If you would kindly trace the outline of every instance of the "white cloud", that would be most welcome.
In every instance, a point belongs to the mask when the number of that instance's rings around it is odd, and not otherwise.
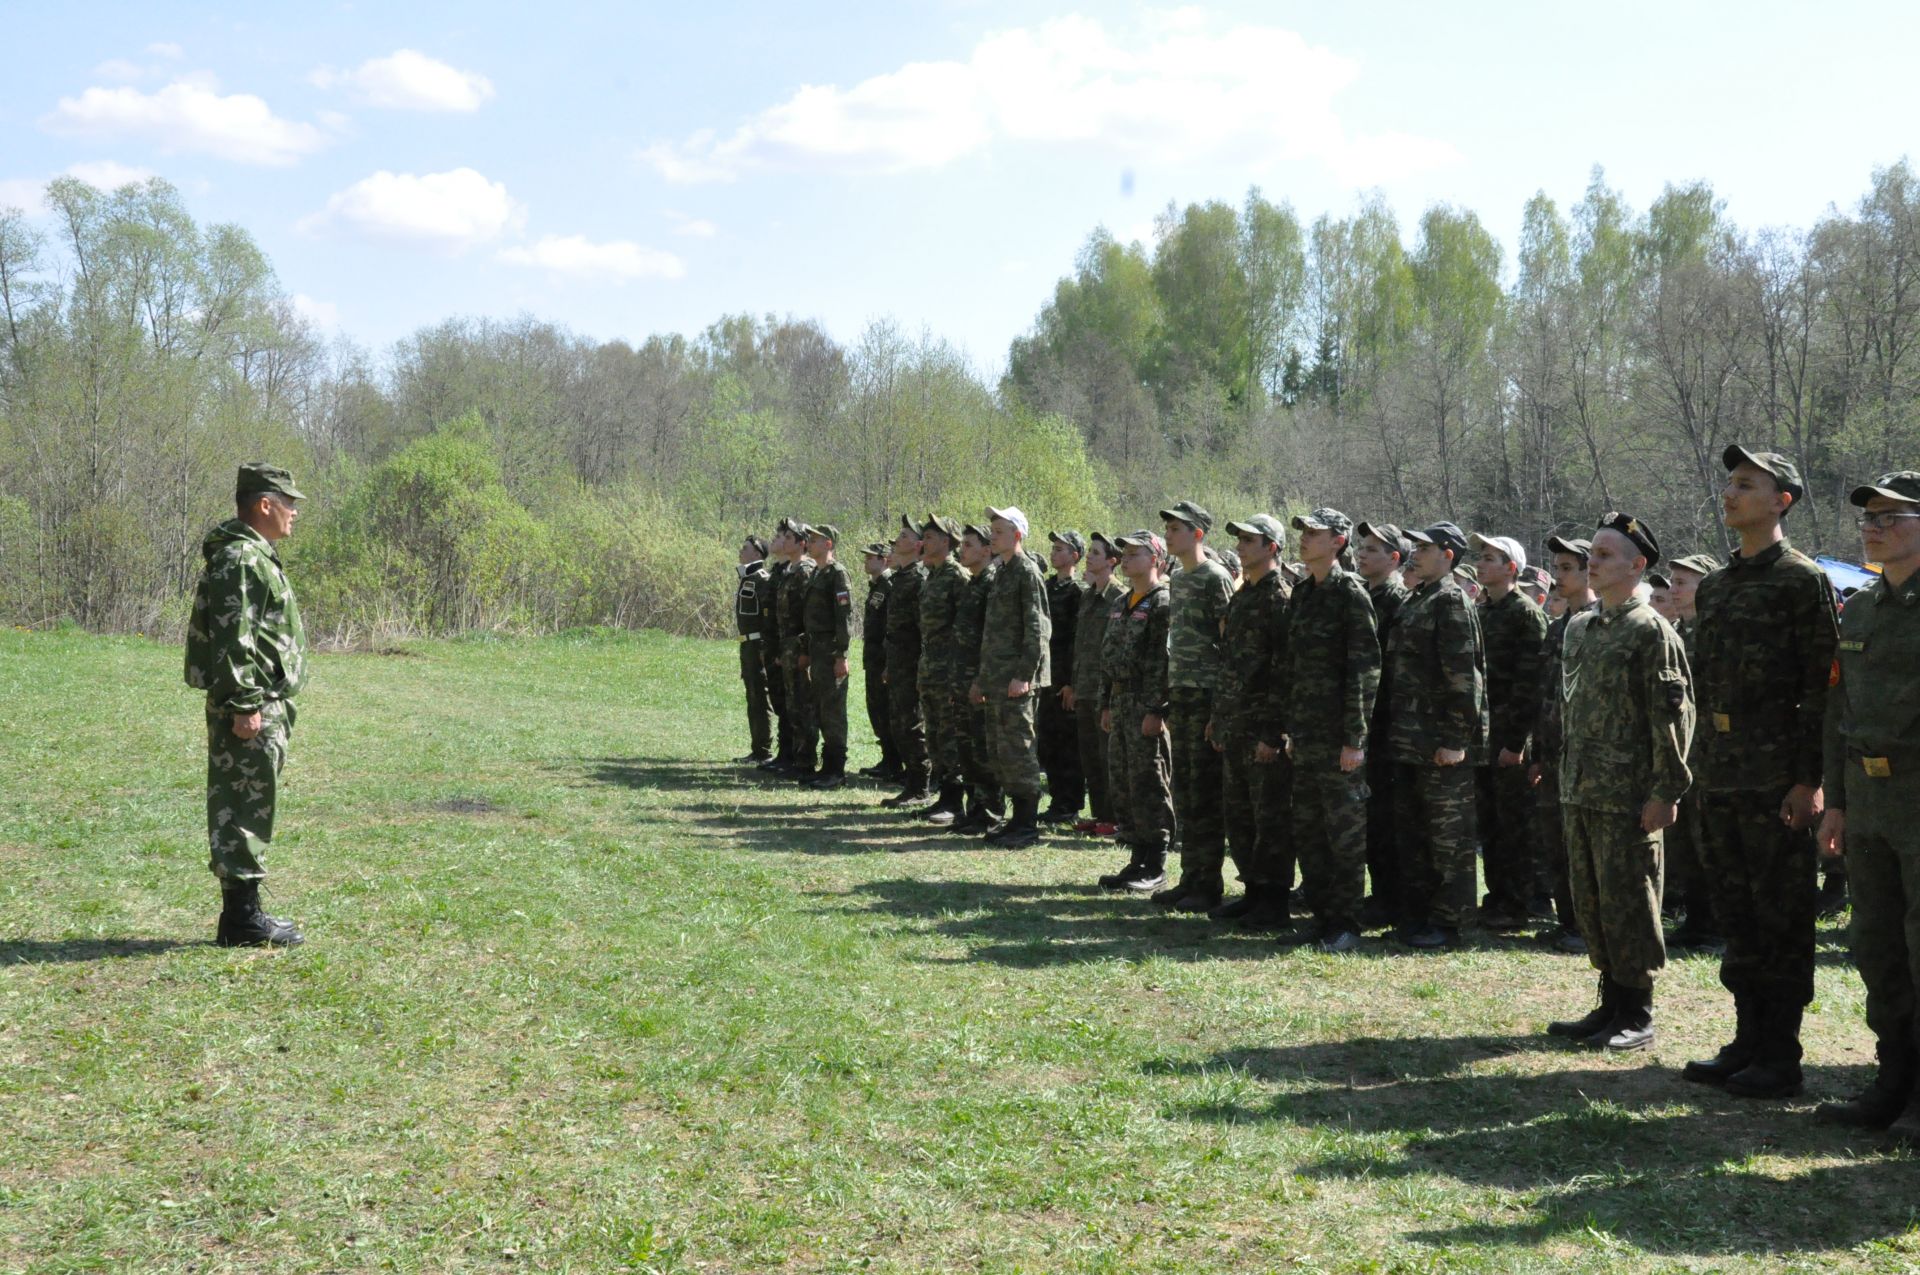
[[[342,72],[323,67],[310,74],[309,81],[320,88],[346,88],[361,102],[375,107],[432,111],[473,112],[495,94],[489,79],[472,71],[464,71],[411,49],[401,49],[388,56],[369,60],[356,69]]]
[[[554,273],[574,278],[620,282],[637,279],[678,279],[685,275],[685,264],[673,254],[622,240],[594,242],[580,235],[550,236],[542,238],[531,246],[509,248],[499,253],[499,259],[507,263],[540,267]]]
[[[281,119],[261,98],[248,94],[221,95],[208,75],[183,77],[149,95],[131,87],[90,87],[78,96],[61,98],[55,110],[39,120],[43,130],[60,135],[95,140],[139,139],[147,141],[167,152],[203,152],[240,163],[285,166],[327,144],[329,136],[315,125]]]
[[[172,42],[154,42],[145,47],[145,52],[153,56],[174,60],[178,60],[184,56],[184,49],[180,44]]]
[[[129,184],[141,184],[157,175],[153,170],[143,167],[123,164],[112,160],[78,162],[65,169],[65,175],[76,177],[103,191],[112,191]]]
[[[456,252],[487,243],[524,224],[525,211],[501,183],[492,182],[473,169],[464,167],[447,172],[420,175],[379,171],[332,195],[322,211],[302,220],[299,227],[311,234],[337,228],[377,239]]]
[[[327,333],[339,330],[339,309],[336,304],[319,300],[302,293],[296,293],[289,300],[295,312],[315,327]]]
[[[714,238],[718,233],[718,226],[710,220],[693,217],[677,210],[666,210],[665,215],[674,225],[674,234],[694,238]]]
[[[18,209],[30,215],[39,215],[44,211],[42,203],[46,184],[44,180],[29,178],[0,179],[0,209]]]
[[[706,129],[681,142],[651,144],[638,156],[672,183],[727,181],[760,169],[896,172],[940,167],[999,142],[1098,145],[1167,162],[1204,155],[1247,163],[1310,160],[1324,164],[1343,179],[1372,182],[1453,162],[1460,157],[1451,144],[1406,133],[1355,136],[1342,122],[1334,100],[1358,78],[1359,64],[1282,27],[1257,25],[1219,26],[1194,9],[1149,14],[1137,29],[1113,32],[1097,20],[1075,16],[988,35],[964,61],[913,63],[851,86],[810,85],[752,116],[725,136]]]

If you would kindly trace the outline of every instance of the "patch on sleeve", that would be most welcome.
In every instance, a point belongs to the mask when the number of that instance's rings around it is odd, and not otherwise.
[[[1659,677],[1663,699],[1670,710],[1678,711],[1685,703],[1689,693],[1685,676],[1677,668],[1660,671]]]

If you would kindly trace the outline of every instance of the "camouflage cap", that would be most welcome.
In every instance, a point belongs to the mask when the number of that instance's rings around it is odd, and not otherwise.
[[[1226,569],[1231,576],[1238,577],[1242,575],[1243,569],[1241,558],[1237,551],[1232,549],[1213,549],[1213,555],[1222,567]]]
[[[1078,531],[1069,529],[1064,531],[1054,531],[1049,534],[1049,540],[1053,543],[1069,548],[1077,554],[1084,555],[1086,548],[1085,538]]]
[[[1720,569],[1723,564],[1713,555],[1705,553],[1697,553],[1672,560],[1671,564],[1672,568],[1689,570],[1704,576]]]
[[[1354,530],[1357,537],[1374,539],[1391,551],[1399,553],[1403,559],[1411,552],[1410,546],[1404,534],[1398,526],[1390,523],[1374,523],[1360,520],[1355,526]]]
[[[1547,572],[1537,565],[1525,567],[1520,573],[1519,583],[1524,586],[1540,589],[1549,589],[1552,583],[1551,578]]]
[[[1850,504],[1864,508],[1870,499],[1877,496],[1907,503],[1920,503],[1920,471],[1908,470],[1886,473],[1869,484],[1856,487],[1850,494]]]
[[[1263,538],[1276,545],[1285,543],[1285,531],[1279,521],[1270,514],[1260,513],[1239,521],[1229,522],[1224,529],[1228,535]]]
[[[1158,516],[1164,521],[1179,521],[1204,532],[1210,531],[1213,524],[1213,517],[1207,510],[1193,502],[1182,500],[1170,508],[1160,510]]]
[[[1780,489],[1789,493],[1797,500],[1803,496],[1804,488],[1798,468],[1787,456],[1776,452],[1753,452],[1738,445],[1731,445],[1725,449],[1722,456],[1723,465],[1729,472],[1744,463],[1753,465],[1772,476]]]
[[[922,535],[921,525],[914,520],[911,515],[903,513],[900,520],[902,530],[916,539],[920,539]]]
[[[1422,530],[1407,530],[1404,534],[1408,539],[1418,543],[1432,544],[1451,551],[1457,556],[1464,552],[1468,544],[1466,536],[1456,524],[1442,520]]]
[[[919,533],[923,539],[928,533],[938,532],[946,537],[950,544],[958,542],[962,534],[961,525],[951,517],[932,513],[921,526]]]
[[[961,537],[971,536],[983,544],[989,544],[991,540],[990,530],[968,522],[959,528]]]
[[[749,534],[744,539],[743,544],[753,549],[763,558],[768,554],[768,545],[763,539],[754,534]]]
[[[1470,543],[1479,548],[1491,547],[1522,571],[1527,568],[1528,560],[1523,546],[1512,537],[1500,536],[1488,536],[1474,532],[1470,537]]]
[[[1476,564],[1469,562],[1462,562],[1454,568],[1454,574],[1478,584],[1478,573]]]
[[[875,541],[864,546],[862,551],[864,556],[873,557],[885,557],[891,553],[891,547],[883,542]]]
[[[810,525],[805,532],[809,539],[832,541],[837,545],[840,535],[837,528],[831,524],[823,523],[822,524]]]
[[[1549,537],[1546,543],[1550,554],[1566,554],[1577,557],[1584,563],[1589,557],[1591,550],[1591,541],[1584,538],[1566,538],[1556,535]]]
[[[1329,507],[1320,507],[1305,515],[1295,516],[1292,520],[1293,528],[1301,530],[1326,530],[1341,536],[1350,537],[1353,524],[1352,519],[1340,511]]]
[[[238,468],[235,491],[236,498],[262,494],[276,494],[293,500],[304,499],[303,493],[296,487],[289,471],[262,461],[242,463]]]
[[[1108,557],[1117,558],[1119,552],[1114,540],[1103,532],[1095,531],[1088,535],[1089,547],[1096,544],[1101,546]]]
[[[1112,543],[1117,548],[1123,551],[1131,547],[1142,546],[1149,548],[1156,557],[1164,557],[1166,553],[1165,543],[1160,535],[1146,529],[1140,529],[1131,533],[1115,538]]]
[[[1652,529],[1644,521],[1629,514],[1615,511],[1604,514],[1597,525],[1597,530],[1612,530],[1624,536],[1636,546],[1645,556],[1650,567],[1660,560],[1659,543]]]
[[[1649,569],[1643,577],[1649,585],[1656,589],[1671,589],[1672,581],[1670,577],[1665,571],[1658,569]]]

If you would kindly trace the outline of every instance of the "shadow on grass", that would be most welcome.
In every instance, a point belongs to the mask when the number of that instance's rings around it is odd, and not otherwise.
[[[160,955],[184,947],[211,945],[209,941],[189,942],[167,939],[109,938],[55,940],[0,940],[0,966],[19,964],[63,964]]]
[[[1768,1254],[1842,1249],[1906,1234],[1919,1216],[1920,1162],[1906,1157],[1833,1162],[1877,1146],[1877,1134],[1850,1134],[1816,1125],[1806,1107],[1748,1102],[1679,1080],[1673,1069],[1587,1054],[1540,1036],[1472,1036],[1444,1038],[1376,1038],[1226,1051],[1202,1061],[1156,1060],[1142,1065],[1148,1075],[1217,1076],[1229,1082],[1210,1096],[1167,1108],[1169,1117],[1210,1124],[1245,1125],[1269,1121],[1326,1130],[1331,1151],[1296,1168],[1301,1177],[1334,1180],[1441,1178],[1528,1195],[1528,1207],[1510,1220],[1482,1221],[1410,1231],[1405,1238],[1436,1245],[1541,1244],[1599,1234],[1660,1254]],[[1808,1093],[1851,1093],[1868,1079],[1865,1066],[1809,1067]],[[1479,1065],[1522,1053],[1564,1055],[1565,1067],[1521,1074],[1476,1071]]]

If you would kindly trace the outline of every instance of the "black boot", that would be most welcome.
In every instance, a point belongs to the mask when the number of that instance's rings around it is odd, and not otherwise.
[[[1753,1062],[1759,1048],[1762,1004],[1757,997],[1749,994],[1735,996],[1736,1028],[1733,1040],[1721,1048],[1713,1059],[1688,1061],[1683,1068],[1682,1078],[1697,1083],[1720,1085]]]
[[[958,820],[964,812],[965,789],[963,785],[952,783],[942,783],[938,802],[930,809],[922,813],[917,817],[937,827],[948,827]]]
[[[1913,1046],[1903,1043],[1890,1047],[1884,1039],[1877,1046],[1878,1069],[1874,1080],[1859,1094],[1845,1101],[1821,1103],[1815,1110],[1815,1118],[1823,1123],[1863,1129],[1886,1129],[1904,1111],[1915,1090],[1916,1062]]]
[[[260,908],[258,881],[222,881],[223,909],[218,923],[216,941],[221,947],[258,946],[290,947],[303,943],[303,937],[290,921],[266,915]]]
[[[981,833],[992,829],[994,821],[979,793],[971,790],[965,798],[963,814],[946,829],[949,833],[967,835]]]
[[[1243,895],[1224,902],[1207,912],[1208,919],[1216,921],[1237,921],[1253,910],[1259,904],[1267,889],[1262,883],[1247,882]]]
[[[1553,1021],[1549,1023],[1546,1030],[1550,1035],[1580,1039],[1586,1038],[1612,1022],[1616,1008],[1613,984],[1603,974],[1598,981],[1599,1001],[1595,1008],[1579,1019]]]
[[[1124,867],[1114,872],[1101,875],[1097,880],[1099,887],[1106,890],[1123,890],[1129,888],[1128,883],[1141,866],[1144,852],[1136,847],[1131,850],[1129,859]]]
[[[1762,1002],[1761,1034],[1756,1055],[1748,1066],[1727,1078],[1724,1085],[1727,1092],[1739,1096],[1760,1099],[1786,1098],[1801,1095],[1804,1085],[1801,1063],[1803,1052],[1799,1037],[1804,1008],[1774,1000]]]
[[[1165,849],[1148,849],[1137,852],[1137,857],[1125,872],[1119,888],[1138,894],[1150,894],[1166,883],[1165,865],[1166,855]]]
[[[907,779],[901,791],[893,796],[882,800],[881,805],[890,808],[899,808],[917,805],[929,799],[934,795],[925,776]]]
[[[1012,815],[1004,828],[987,836],[987,843],[1003,849],[1016,849],[1030,847],[1042,839],[1037,820],[1039,801],[1038,795],[1012,798]]]
[[[1614,1052],[1634,1051],[1651,1046],[1655,1038],[1652,1011],[1652,989],[1631,987],[1615,984],[1616,1011],[1612,1022],[1581,1042],[1589,1047]]]
[[[823,763],[817,776],[807,783],[808,788],[822,791],[838,789],[846,785],[845,756],[841,754],[836,756],[831,755],[823,758]]]

